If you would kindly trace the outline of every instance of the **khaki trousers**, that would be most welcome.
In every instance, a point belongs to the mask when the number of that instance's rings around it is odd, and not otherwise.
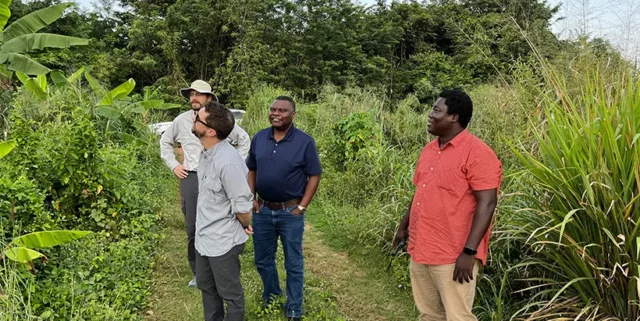
[[[412,260],[410,264],[410,274],[413,293],[415,303],[420,313],[419,321],[475,321],[478,319],[473,315],[472,311],[480,262],[477,260],[473,270],[473,281],[461,284],[453,279],[453,272],[456,264],[438,265],[426,265],[417,263]]]

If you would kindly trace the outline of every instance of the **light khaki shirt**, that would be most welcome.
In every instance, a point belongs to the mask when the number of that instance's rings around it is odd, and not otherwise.
[[[177,144],[181,144],[184,154],[183,167],[189,171],[197,171],[199,159],[202,152],[203,148],[199,140],[192,132],[194,110],[189,110],[177,116],[170,127],[164,132],[160,139],[160,154],[166,165],[172,170],[180,164],[175,158],[174,148]],[[243,159],[246,159],[250,148],[250,140],[249,136],[242,128],[235,124],[234,128],[225,141],[237,147],[236,147]]]

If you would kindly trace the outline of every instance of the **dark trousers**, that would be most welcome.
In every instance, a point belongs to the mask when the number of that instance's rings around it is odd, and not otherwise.
[[[187,237],[187,251],[189,264],[194,275],[196,272],[196,267],[195,234],[196,214],[198,194],[198,178],[196,172],[188,172],[188,176],[184,179],[180,180],[181,201],[182,209],[185,218],[185,222]]]
[[[239,255],[244,251],[244,243],[234,247],[224,255],[216,257],[209,257],[203,256],[196,252],[196,279],[198,287],[202,292],[202,296],[205,321],[243,321],[245,307],[244,294],[240,279],[240,262]],[[225,319],[224,306],[223,302],[227,302],[227,314]]]

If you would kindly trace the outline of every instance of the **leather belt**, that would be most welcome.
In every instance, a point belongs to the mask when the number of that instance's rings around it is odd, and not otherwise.
[[[263,206],[273,210],[283,210],[287,208],[292,207],[299,204],[300,200],[301,199],[297,198],[295,199],[290,200],[283,202],[271,202],[265,201],[261,199],[258,200],[260,205],[264,205]]]

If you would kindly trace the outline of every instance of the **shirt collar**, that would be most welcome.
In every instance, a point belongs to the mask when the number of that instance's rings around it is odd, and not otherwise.
[[[457,135],[450,141],[444,145],[442,149],[446,148],[448,145],[452,145],[454,147],[458,147],[462,144],[463,144],[467,137],[471,135],[466,128]],[[439,140],[440,138],[438,137],[432,141],[432,145],[433,149],[440,150],[439,144]]]
[[[295,135],[296,128],[294,124],[293,123],[291,127],[285,136],[282,140],[283,141],[289,141],[289,142],[293,141],[294,133]],[[268,138],[275,141],[274,135],[274,131],[273,126],[270,131],[268,133]]]
[[[221,141],[220,141],[215,145],[211,148],[207,150],[204,150],[203,153],[207,158],[214,157],[222,148],[224,144],[225,140]]]

